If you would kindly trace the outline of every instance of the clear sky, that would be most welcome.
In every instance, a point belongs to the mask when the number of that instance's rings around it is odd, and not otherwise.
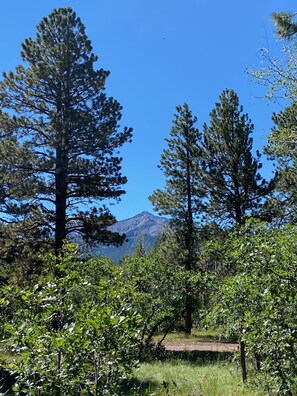
[[[232,88],[237,92],[241,103],[255,125],[254,136],[254,148],[261,150],[272,126],[271,113],[280,109],[276,105],[259,98],[264,95],[265,89],[250,80],[246,72],[246,68],[259,65],[259,50],[267,46],[276,55],[280,53],[281,43],[276,40],[270,14],[275,11],[296,11],[296,0],[252,0],[248,1],[222,0],[22,0],[9,1],[0,0],[1,5],[0,22],[0,71],[11,71],[20,61],[20,44],[28,37],[34,37],[37,23],[55,8],[71,6],[84,23],[95,54],[99,56],[98,68],[103,67],[111,72],[107,82],[107,93],[117,99],[123,106],[122,124],[134,128],[134,141],[123,148],[123,172],[129,179],[125,187],[127,192],[120,203],[112,207],[112,213],[120,220],[133,216],[144,210],[153,211],[148,196],[157,188],[163,188],[165,178],[157,167],[162,151],[165,147],[164,139],[169,135],[176,106],[187,101],[193,113],[198,117],[197,127],[201,129],[204,122],[208,122],[209,114],[223,89]],[[272,169],[270,164],[264,163],[263,173],[268,179]]]

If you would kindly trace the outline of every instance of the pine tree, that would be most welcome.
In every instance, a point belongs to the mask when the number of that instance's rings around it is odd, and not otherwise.
[[[278,36],[282,39],[290,40],[294,39],[297,33],[297,24],[294,20],[296,13],[277,12],[279,13],[272,13],[272,18],[276,26],[276,32]]]
[[[12,72],[3,74],[3,80],[0,84],[0,128],[2,135],[0,172],[3,183],[2,206],[2,220],[27,224],[29,228],[46,228],[54,238],[54,244],[56,255],[60,250],[64,241],[70,233],[78,233],[88,242],[120,244],[123,238],[107,230],[107,227],[116,221],[104,204],[105,199],[118,201],[124,192],[122,185],[126,183],[126,178],[121,173],[121,159],[118,155],[119,148],[126,142],[131,140],[131,128],[125,128],[119,132],[119,124],[122,108],[118,102],[104,93],[105,82],[110,72],[100,69],[96,71],[95,66],[98,59],[93,53],[91,44],[85,33],[85,27],[70,7],[55,10],[37,26],[37,34],[35,39],[29,38],[24,41],[21,52],[23,63]]]
[[[276,184],[277,193],[274,202],[277,204],[278,214],[281,219],[287,221],[287,220],[295,222],[297,217],[296,209],[297,199],[297,142],[296,130],[297,126],[296,116],[297,112],[297,103],[293,102],[290,106],[277,114],[275,112],[272,118],[275,124],[268,139],[268,143],[266,150],[270,157],[272,159],[277,163]]]
[[[297,110],[296,64],[296,38],[297,32],[296,13],[291,13],[281,12],[272,14],[272,18],[276,26],[276,32],[279,37],[287,42],[284,48],[284,57],[279,61],[267,57],[269,66],[262,71],[264,80],[269,82],[268,86],[270,91],[274,93],[278,97],[286,99],[285,110],[273,114],[272,118],[275,124],[268,138],[268,144],[266,149],[271,159],[275,160],[277,164],[276,181],[276,185],[277,193],[271,203],[272,208],[281,220],[296,222],[296,212],[297,192],[296,188],[297,176],[296,169],[297,153],[296,118]],[[286,105],[289,98],[290,104]]]
[[[254,158],[252,152],[252,142],[251,134],[254,128],[247,114],[243,114],[243,108],[239,104],[239,99],[236,93],[232,90],[224,90],[220,96],[220,102],[216,103],[215,107],[210,114],[210,122],[209,127],[204,123],[204,143],[203,141],[204,153],[205,187],[208,195],[209,203],[207,210],[209,216],[224,221],[230,222],[235,222],[240,225],[244,223],[247,215],[256,213],[260,206],[263,199],[268,191],[268,185],[258,172],[261,167],[259,151]]]
[[[163,171],[166,178],[166,184],[164,190],[158,189],[149,197],[155,208],[161,214],[171,216],[171,226],[175,233],[180,246],[184,251],[182,264],[186,270],[191,271],[195,268],[195,260],[197,243],[195,239],[196,231],[195,220],[198,220],[201,215],[203,208],[202,197],[203,199],[203,192],[201,184],[201,170],[200,166],[201,156],[201,133],[194,126],[197,120],[190,110],[187,104],[181,106],[177,106],[177,110],[170,133],[170,138],[167,138],[168,148],[162,153],[159,167]],[[187,333],[191,333],[192,323],[192,313],[193,309],[191,299],[191,285],[187,282],[186,289],[185,329]]]

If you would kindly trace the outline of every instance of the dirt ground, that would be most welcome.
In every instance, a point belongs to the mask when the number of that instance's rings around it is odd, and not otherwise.
[[[234,343],[207,342],[185,341],[163,341],[162,345],[164,346],[166,350],[171,351],[189,351],[222,352],[235,352],[239,350],[239,345]]]

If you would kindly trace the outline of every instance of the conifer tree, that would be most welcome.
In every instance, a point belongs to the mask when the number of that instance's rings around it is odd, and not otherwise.
[[[297,217],[296,207],[297,199],[297,138],[296,133],[297,123],[296,119],[297,111],[297,102],[293,102],[292,104],[282,111],[278,113],[274,113],[272,118],[275,124],[268,139],[268,143],[266,150],[269,155],[277,164],[276,185],[277,194],[275,197],[273,202],[278,210],[278,214],[282,220],[295,222]]]
[[[297,24],[295,20],[294,19],[296,15],[296,13],[283,12],[274,12],[276,13],[272,13],[272,19],[276,26],[276,32],[281,39],[291,40],[294,39],[297,33]]]
[[[179,245],[183,251],[183,260],[182,264],[186,270],[191,271],[195,268],[195,256],[197,251],[196,230],[195,220],[199,219],[203,210],[203,190],[201,184],[201,134],[198,129],[194,127],[197,120],[190,110],[186,103],[182,106],[177,106],[177,110],[170,133],[170,137],[165,140],[168,144],[168,148],[162,153],[159,167],[163,171],[166,178],[166,184],[164,190],[158,189],[149,197],[155,208],[161,214],[171,216],[171,226],[176,234]],[[187,282],[186,289],[185,328],[186,332],[190,333],[192,326],[192,313],[193,309],[191,299],[191,285]]]
[[[62,8],[55,10],[38,25],[35,39],[29,38],[24,41],[21,52],[23,63],[15,68],[14,72],[4,73],[0,88],[0,129],[2,136],[0,162],[0,171],[3,191],[1,204],[2,220],[23,224],[28,230],[39,228],[48,230],[54,237],[54,245],[56,253],[61,249],[64,239],[72,232],[80,233],[87,242],[111,243],[120,244],[123,238],[107,230],[107,226],[116,221],[104,204],[105,199],[118,201],[124,192],[122,186],[127,180],[121,173],[121,159],[118,154],[119,148],[126,142],[131,140],[131,129],[126,127],[119,131],[122,107],[114,98],[108,97],[104,91],[109,72],[102,69],[95,69],[98,58],[93,54],[91,44],[86,34],[84,25],[71,8]]]
[[[220,100],[210,114],[210,120],[209,127],[204,123],[204,139],[203,146],[204,150],[203,159],[205,174],[204,181],[209,201],[207,209],[209,216],[228,222],[235,222],[240,225],[244,223],[247,215],[256,213],[259,208],[263,199],[268,192],[268,185],[258,172],[261,167],[259,151],[254,158],[252,152],[252,142],[251,134],[254,128],[247,114],[243,114],[243,108],[239,104],[239,99],[236,93],[232,90],[224,90],[220,96]]]
[[[296,222],[296,213],[297,191],[296,187],[297,177],[296,167],[297,155],[296,116],[297,112],[296,57],[296,44],[297,30],[296,13],[282,12],[271,14],[276,27],[276,32],[279,38],[286,41],[283,50],[283,55],[281,59],[275,59],[270,56],[269,52],[263,53],[263,59],[267,66],[258,70],[254,71],[254,76],[262,83],[268,87],[268,98],[284,99],[284,110],[273,114],[272,118],[275,124],[268,138],[267,152],[271,159],[275,160],[277,167],[276,177],[275,177],[277,193],[270,202],[270,207],[281,220]]]

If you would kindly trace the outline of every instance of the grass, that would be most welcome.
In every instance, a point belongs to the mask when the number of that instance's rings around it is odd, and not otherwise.
[[[209,356],[202,353],[189,353],[179,354],[179,358],[173,357],[175,356],[172,352],[169,357],[150,363],[142,363],[139,368],[134,371],[133,376],[122,390],[121,395],[134,396],[264,396],[265,393],[252,389],[251,387],[242,383],[240,371],[234,363],[227,359],[223,358],[223,354],[212,354],[215,356]],[[5,360],[9,361],[11,357],[8,353]]]
[[[228,353],[186,352],[167,352],[160,355],[158,360],[148,363],[142,363],[138,369],[134,371],[132,379],[127,382],[122,390],[121,395],[132,396],[263,396],[266,394],[256,390],[247,385],[243,385],[241,378],[241,374],[235,363],[231,362],[230,358],[234,354]],[[171,333],[166,338],[167,341],[203,341],[207,342],[220,340],[218,332],[208,330],[207,332],[201,331],[195,331],[189,337],[182,333]],[[9,362],[12,357],[9,353],[2,354],[2,358]]]
[[[234,365],[226,362],[221,362],[199,365],[180,360],[170,360],[170,361],[141,364],[139,369],[134,373],[134,377],[130,382],[130,389],[125,394],[129,395],[164,396],[262,396],[265,394],[255,390],[247,385],[244,386],[241,381],[241,375]]]
[[[137,371],[135,371],[127,389],[125,395],[154,396],[262,396],[266,394],[253,388],[250,385],[242,383],[241,374],[235,363],[231,363],[232,353],[218,353],[198,352],[194,351],[192,352],[172,352],[168,353],[155,362],[142,363]],[[170,342],[189,342],[193,341],[208,342],[223,342],[228,340],[222,340],[218,331],[212,330],[203,331],[194,329],[191,335],[187,335],[183,333],[174,332],[167,335],[165,341]],[[153,341],[158,342],[161,336],[156,336]],[[235,339],[227,341],[237,342]]]

